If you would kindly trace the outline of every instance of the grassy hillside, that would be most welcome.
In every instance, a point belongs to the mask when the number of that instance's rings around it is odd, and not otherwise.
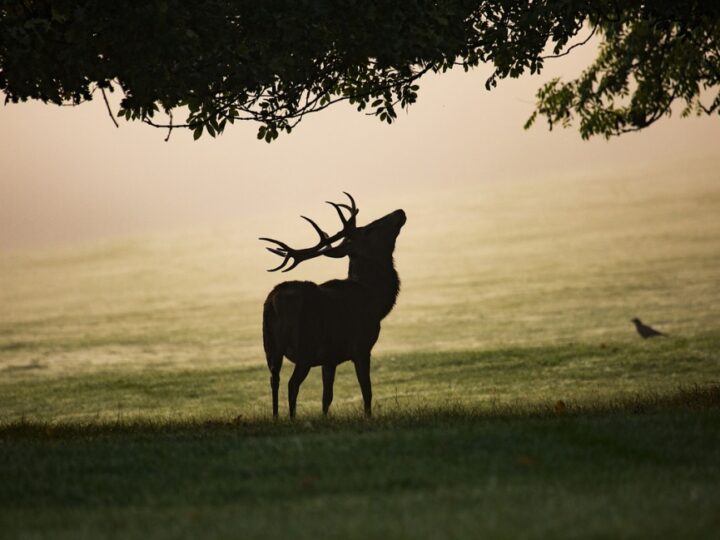
[[[0,256],[0,538],[131,538],[260,537],[496,538],[661,537],[705,538],[720,526],[720,242],[720,166],[710,161],[634,172],[623,178],[602,176],[480,185],[473,191],[410,195],[403,205],[410,219],[399,240],[396,263],[404,284],[398,306],[385,322],[372,367],[376,416],[368,422],[360,416],[360,395],[351,365],[339,368],[331,419],[320,418],[320,374],[313,372],[301,389],[297,423],[270,421],[268,372],[261,352],[260,307],[265,293],[283,277],[263,272],[273,262],[254,238],[267,233],[301,245],[313,239],[295,220],[250,222],[218,230],[114,240],[99,244]],[[344,273],[341,261],[310,261],[292,273],[295,279],[323,279]],[[671,336],[642,342],[629,320],[636,315]],[[360,213],[368,220],[395,207],[369,200]]]
[[[720,219],[720,165],[716,161],[665,169],[636,171],[623,178],[596,176],[503,183],[479,183],[475,191],[408,195],[406,202],[369,201],[360,207],[362,222],[402,205],[410,216],[397,247],[397,266],[404,284],[397,308],[386,321],[376,353],[491,349],[564,343],[633,342],[636,337],[629,319],[637,316],[677,336],[687,337],[720,330]],[[314,241],[312,230],[296,216],[268,215],[268,219],[217,230],[110,241],[104,244],[0,256],[0,367],[31,366],[34,378],[44,372],[85,371],[113,366],[139,370],[154,366],[197,368],[262,364],[259,306],[272,285],[289,276],[264,272],[274,262],[256,237],[270,234],[301,245]],[[324,279],[346,273],[343,261],[315,259],[292,271],[292,279]],[[328,229],[336,225],[331,210],[325,210],[319,193],[317,207],[296,209],[319,219]]]

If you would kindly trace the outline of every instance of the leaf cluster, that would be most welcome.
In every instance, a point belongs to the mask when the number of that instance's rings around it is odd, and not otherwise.
[[[597,134],[607,138],[647,127],[662,117],[671,115],[673,103],[683,103],[682,116],[720,114],[720,2],[655,0],[651,2],[622,2],[611,12],[594,14],[589,21],[602,35],[598,57],[577,79],[566,82],[554,78],[537,92],[537,109],[525,126],[531,126],[538,114],[545,116],[550,128],[556,125],[568,127],[577,117],[581,136],[586,139]]]

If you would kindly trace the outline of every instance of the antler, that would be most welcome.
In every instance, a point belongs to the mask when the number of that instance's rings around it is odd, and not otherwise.
[[[343,203],[326,202],[335,208],[343,225],[343,229],[331,237],[324,231],[311,219],[305,216],[300,216],[312,226],[319,236],[319,242],[314,246],[302,249],[295,249],[280,241],[271,238],[263,237],[258,239],[276,244],[279,247],[266,247],[267,250],[284,258],[280,265],[267,271],[272,272],[279,270],[286,272],[290,271],[303,261],[326,254],[331,249],[333,243],[345,237],[356,228],[356,217],[359,211],[352,196],[348,192],[343,192],[350,201],[350,205]],[[349,219],[343,214],[343,208],[351,213]],[[286,268],[285,267],[292,259],[292,264]]]

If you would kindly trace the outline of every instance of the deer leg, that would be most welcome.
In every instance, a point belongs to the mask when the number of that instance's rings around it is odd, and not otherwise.
[[[336,369],[336,365],[322,365],[323,394],[322,400],[323,414],[327,416],[329,408],[333,400],[333,388]]]
[[[361,358],[354,361],[356,374],[361,390],[363,398],[365,417],[371,417],[372,390],[370,376],[370,359],[369,355],[367,357]]]
[[[281,355],[278,361],[269,362],[271,375],[270,378],[270,383],[272,394],[272,403],[273,417],[278,418],[278,393],[280,377],[280,370],[282,366],[283,358]]]
[[[292,374],[288,384],[289,413],[291,418],[294,418],[296,413],[296,404],[300,386],[309,372],[311,366],[296,364],[295,368]]]

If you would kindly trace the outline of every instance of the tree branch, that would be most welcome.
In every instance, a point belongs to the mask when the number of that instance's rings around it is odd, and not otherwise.
[[[561,53],[557,54],[542,56],[539,58],[543,60],[558,58],[566,56],[573,50],[586,44],[589,42],[596,32],[598,27],[596,25],[587,37],[587,38],[582,41],[578,43],[574,44],[567,49]]]
[[[109,103],[108,99],[106,95],[105,89],[101,87],[101,91],[106,107],[108,113],[110,117],[116,128],[119,128],[119,125],[114,116]]]

